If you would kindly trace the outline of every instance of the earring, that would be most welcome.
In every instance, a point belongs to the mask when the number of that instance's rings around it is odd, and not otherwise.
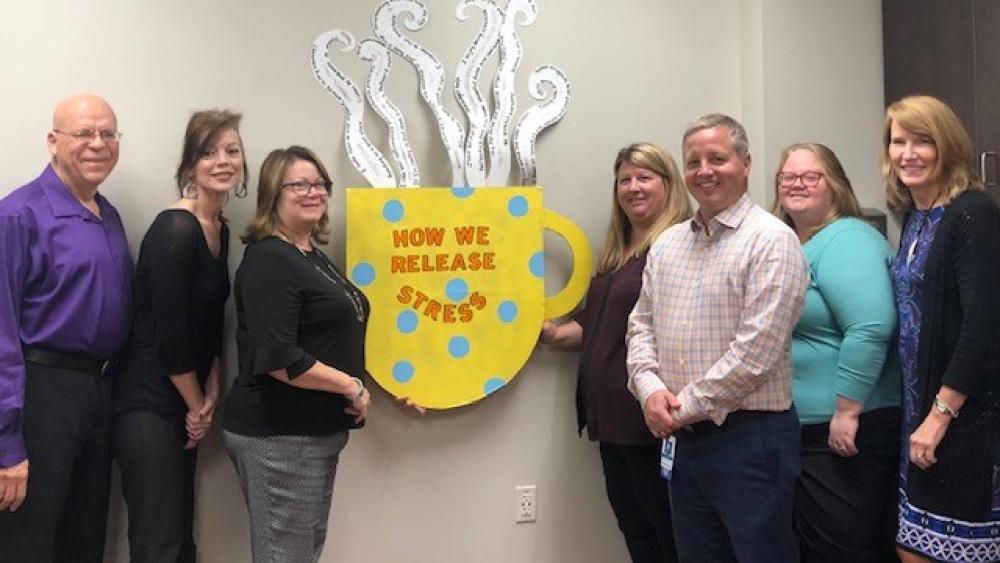
[[[182,190],[182,197],[185,199],[194,200],[198,199],[198,191],[193,182],[189,180],[184,186]]]
[[[239,185],[233,191],[233,195],[240,199],[246,198],[248,190],[245,179],[243,179]]]

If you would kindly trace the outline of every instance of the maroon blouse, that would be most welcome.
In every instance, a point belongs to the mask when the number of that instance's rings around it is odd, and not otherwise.
[[[658,441],[651,435],[645,423],[639,403],[626,387],[627,378],[625,337],[628,318],[639,296],[646,253],[641,256],[631,258],[620,270],[597,274],[591,281],[585,308],[574,318],[583,328],[581,359],[587,358],[586,423],[589,439],[623,445],[643,445],[654,444]],[[607,301],[598,319],[602,297],[606,294]],[[593,347],[588,356],[587,349]]]

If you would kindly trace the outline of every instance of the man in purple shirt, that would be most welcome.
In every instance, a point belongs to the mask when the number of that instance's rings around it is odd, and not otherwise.
[[[56,105],[47,144],[52,160],[39,177],[0,200],[0,451],[0,559],[9,563],[66,561],[99,563],[103,559],[110,471],[109,446],[110,384],[104,368],[123,346],[129,330],[132,263],[118,211],[96,191],[117,163],[120,137],[114,112],[105,100],[93,95],[74,95]]]

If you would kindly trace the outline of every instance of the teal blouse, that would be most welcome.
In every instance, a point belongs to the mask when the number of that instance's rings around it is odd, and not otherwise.
[[[900,370],[893,342],[897,320],[893,291],[889,270],[894,253],[886,239],[869,224],[854,218],[841,218],[826,226],[802,246],[812,275],[803,313],[793,332],[792,348],[794,400],[801,424],[827,423],[832,417],[838,395],[864,403],[864,411],[900,405]]]

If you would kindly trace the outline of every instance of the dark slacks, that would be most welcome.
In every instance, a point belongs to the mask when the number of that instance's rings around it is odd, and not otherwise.
[[[0,511],[0,558],[6,563],[46,563],[53,562],[98,563],[102,561],[105,541],[110,477],[109,433],[110,421],[110,382],[108,377],[30,363],[26,367],[23,435],[30,465],[25,503],[16,512]]]
[[[604,472],[607,495],[616,517],[618,526],[624,537],[633,563],[675,563],[677,559],[670,514],[669,486],[659,473],[659,445],[632,446],[600,442],[600,451]]]
[[[134,563],[194,563],[197,555],[193,534],[194,490],[196,459],[196,449],[183,450],[187,437],[183,427],[146,409],[132,409],[116,416],[113,425],[113,452],[121,471],[122,492],[127,506],[130,561]]]
[[[798,534],[804,563],[885,563],[898,561],[894,548],[900,445],[900,412],[898,408],[885,408],[862,414],[856,439],[857,455],[846,459],[837,455],[828,448],[829,423],[802,426],[802,473],[797,485],[795,507],[795,527]]]
[[[719,429],[699,422],[694,433],[682,428],[675,433],[677,440],[673,479],[670,484],[673,525],[680,561],[687,563],[796,563],[798,559],[797,541],[793,528],[793,506],[795,483],[799,473],[800,455],[800,433],[796,413],[792,409],[781,413],[735,412]]]

